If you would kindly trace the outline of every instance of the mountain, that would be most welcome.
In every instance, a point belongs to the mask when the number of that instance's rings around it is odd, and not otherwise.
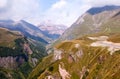
[[[0,51],[5,50],[2,52],[0,52],[1,53],[1,57],[6,57],[5,55],[10,56],[7,58],[0,59],[0,60],[4,60],[6,61],[4,62],[9,64],[6,60],[10,60],[8,59],[14,60],[14,56],[15,58],[16,56],[18,65],[16,70],[7,68],[1,62],[2,68],[0,66],[0,76],[4,79],[56,79],[119,79],[120,77],[119,72],[120,74],[120,22],[120,11],[119,6],[106,6],[102,7],[92,8],[86,12],[83,16],[79,17],[77,21],[69,28],[67,29],[56,43],[53,43],[53,49],[50,54],[49,54],[45,57],[41,59],[39,59],[39,51],[37,49],[41,46],[37,46],[35,50],[35,46],[39,44],[34,44],[36,41],[32,39],[27,38],[23,36],[17,37],[13,39],[13,34],[16,35],[16,33],[9,31],[11,33],[5,32],[6,35],[11,34],[8,36],[4,35],[4,32],[0,31],[1,33],[2,38],[6,37],[6,39],[3,39],[1,43],[3,44],[1,44],[4,48],[4,45],[10,48],[9,51],[6,50],[2,48]],[[13,53],[12,57],[11,59],[10,51],[14,51],[12,52],[15,53],[15,57]],[[3,55],[5,51],[7,51],[7,54]],[[11,66],[15,64],[11,64],[10,63],[10,68]],[[13,41],[11,41],[7,39],[11,39]],[[18,53],[14,52],[18,50]],[[38,62],[37,64],[36,62],[36,58]],[[17,33],[17,35],[20,34],[21,33]],[[23,53],[22,55],[21,57],[21,53]],[[5,40],[5,45],[4,43]]]
[[[81,37],[80,38],[68,41],[64,41],[58,44],[54,47],[53,53],[50,54],[44,58],[42,60],[34,69],[30,74],[29,73],[28,79],[98,79],[119,79],[120,77],[119,72],[120,74],[120,62],[119,64],[120,56],[120,33],[102,34],[97,33],[99,34],[94,34]]]
[[[120,61],[119,63],[120,57],[120,11],[120,7],[118,6],[103,6],[105,7],[100,7],[92,8],[80,17],[78,19],[71,27],[67,29],[59,39],[52,45],[53,49],[49,55],[43,58],[41,62],[36,66],[28,76],[28,79],[119,79],[120,77],[119,72],[120,74]]]
[[[8,20],[4,21],[6,20],[1,20],[0,23],[0,27],[2,27],[12,30],[19,31],[25,35],[26,36],[30,38],[41,42],[41,43],[48,44],[49,41],[51,41],[51,39],[44,35],[40,29],[33,25],[23,20],[16,22],[15,22],[11,20]]]
[[[72,25],[72,26],[65,31],[61,37],[60,40],[68,40],[80,37],[87,34],[92,34],[100,32],[107,32],[112,33],[112,32],[116,33],[114,32],[119,32],[120,26],[119,28],[120,22],[119,24],[120,20],[120,6],[105,6],[103,7],[95,7],[90,9],[85,13],[77,19],[77,21],[73,24]]]
[[[22,34],[21,32],[17,31],[12,31],[5,28],[1,28],[0,26],[0,78],[3,79],[22,79],[28,76],[28,72],[29,74],[33,68],[34,67],[36,66],[40,59],[41,59],[45,56],[47,55],[46,50],[44,45],[39,42],[32,39],[28,38],[23,35]]]
[[[87,12],[93,15],[106,11],[117,10],[115,9],[120,9],[120,6],[113,6],[115,5],[107,6],[109,5],[102,7],[94,7],[88,10]]]
[[[37,26],[42,30],[42,31],[45,35],[54,40],[55,39],[59,38],[60,34],[61,36],[62,34],[67,28],[67,26],[63,25],[57,25],[50,23],[43,23]]]

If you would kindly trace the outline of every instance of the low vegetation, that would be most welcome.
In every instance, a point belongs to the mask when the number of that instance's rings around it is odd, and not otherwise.
[[[37,65],[38,61],[43,57],[47,55],[46,50],[44,45],[43,45],[39,42],[28,38],[20,34],[22,33],[16,31],[12,31],[4,28],[0,28],[0,76],[1,74],[0,78],[5,79],[26,79],[31,71],[32,71],[33,67]]]
[[[60,79],[62,77],[59,70],[59,65],[62,65],[62,69],[63,67],[69,74],[70,75],[69,78],[67,76],[66,79],[97,79],[95,78],[101,79],[119,79],[120,77],[119,75],[120,71],[120,61],[119,63],[120,57],[120,51],[115,51],[113,55],[110,55],[110,52],[106,49],[108,48],[100,47],[94,47],[90,46],[90,43],[95,42],[87,38],[89,37],[87,36],[86,37],[80,38],[76,40],[69,41],[65,41],[59,44],[55,47],[54,51],[59,50],[63,51],[62,52],[61,57],[62,58],[55,61],[54,58],[54,53],[49,56],[48,56],[42,60],[42,62],[38,64],[35,68],[30,74],[28,78],[29,79],[38,79],[51,78]],[[109,37],[108,41],[114,41],[114,39],[117,39],[118,41],[119,35],[120,34],[105,34]],[[96,34],[96,36],[101,36],[104,34]],[[111,37],[113,37],[115,36],[117,37],[112,40]],[[94,35],[89,35],[89,36],[93,36]]]

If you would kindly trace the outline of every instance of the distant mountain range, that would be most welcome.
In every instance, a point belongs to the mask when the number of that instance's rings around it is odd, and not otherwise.
[[[26,36],[30,38],[41,42],[42,43],[47,44],[56,39],[60,36],[60,35],[65,29],[63,31],[63,27],[61,30],[59,25],[59,27],[55,26],[52,25],[51,27],[47,26],[41,26],[39,29],[38,26],[36,26],[27,22],[23,20],[17,21],[17,22],[10,20],[0,20],[0,27],[2,27],[12,30],[19,31],[25,35]],[[51,28],[52,27],[54,28]]]
[[[47,44],[48,42],[48,40],[51,40],[43,34],[42,31],[35,26],[29,23],[22,20],[17,22],[16,22],[9,20],[7,21],[0,21],[0,27],[2,27],[12,30],[19,31],[25,35],[26,36],[35,40],[40,41],[43,43]]]
[[[58,25],[47,23],[49,24],[46,23],[44,23],[37,26],[42,30],[42,31],[44,34],[50,38],[57,39],[61,34],[62,36],[62,34],[67,28],[67,26],[63,25]]]

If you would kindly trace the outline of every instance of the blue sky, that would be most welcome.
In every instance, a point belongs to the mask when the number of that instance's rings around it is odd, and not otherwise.
[[[39,0],[39,2],[42,6],[44,10],[49,9],[47,8],[51,7],[51,5],[60,0]]]
[[[21,20],[22,19],[27,21],[33,24],[37,25],[44,22],[50,22],[56,24],[63,24],[69,26],[75,22],[77,18],[85,12],[85,11],[94,6],[98,6],[111,5],[120,5],[120,0],[99,0],[101,1],[95,0],[0,0],[0,19],[3,20],[11,19],[17,21]]]

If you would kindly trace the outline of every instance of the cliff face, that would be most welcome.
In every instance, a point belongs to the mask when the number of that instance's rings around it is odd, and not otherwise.
[[[1,48],[1,54],[0,52],[1,56],[2,61],[1,59],[0,61],[5,63],[7,64],[11,63],[9,64],[16,63],[20,63],[18,64],[22,63],[21,64],[26,61],[28,61],[29,57],[28,56],[32,54],[32,50],[30,48],[29,44],[23,42],[26,42],[21,40],[24,40],[24,38],[19,38],[14,41],[16,41],[15,45],[16,44],[13,48],[7,47],[3,47],[1,46],[0,50]],[[5,62],[3,61],[4,59],[6,59],[4,60],[9,62]],[[1,66],[3,63],[0,64]],[[14,69],[14,68],[15,67],[11,68]]]
[[[4,76],[0,78],[3,78],[4,79],[4,77],[8,79],[10,78],[11,79],[17,79],[22,77],[24,77],[22,78],[27,77],[27,76],[35,65],[38,63],[38,60],[46,55],[47,55],[45,49],[45,47],[43,46],[38,42],[34,40],[28,38],[21,34],[20,32],[16,31],[12,31],[5,28],[0,28],[0,75]],[[16,75],[18,76],[15,76]]]
[[[0,67],[2,67],[3,69],[3,67],[7,69],[15,69],[19,66],[17,66],[16,58],[14,57],[9,56],[7,57],[0,57]]]

